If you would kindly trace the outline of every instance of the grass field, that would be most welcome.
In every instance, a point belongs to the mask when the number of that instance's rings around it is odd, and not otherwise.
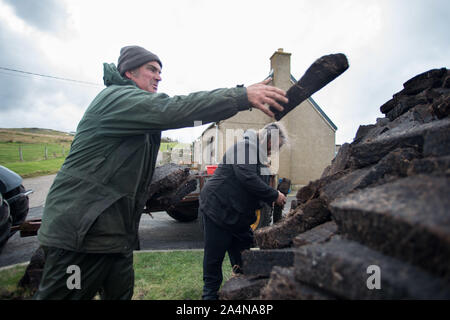
[[[65,158],[56,158],[54,159],[36,161],[24,162],[0,163],[0,164],[17,173],[23,178],[29,178],[39,176],[54,174],[58,172],[64,162]]]
[[[201,300],[203,284],[203,251],[172,251],[174,252],[135,253],[134,258],[135,277],[134,300]],[[224,282],[230,278],[231,274],[231,267],[228,256],[227,256],[223,264],[223,270]]]
[[[31,143],[7,142],[0,142],[0,163],[6,163],[17,162],[21,161],[20,153],[22,154],[22,158],[23,162],[32,161],[36,161],[45,160],[47,155],[47,159],[66,157],[70,148],[70,143],[53,144],[41,143]]]
[[[162,152],[170,150],[178,144],[178,142],[168,142],[166,143],[161,143],[160,147],[160,151],[162,151]]]
[[[24,178],[55,173],[59,170],[63,162],[69,151],[73,136],[67,133],[48,129],[28,128],[20,129],[0,129],[0,164],[16,172]]]
[[[135,286],[132,300],[201,300],[203,283],[202,276],[203,251],[174,251],[170,252],[134,252]],[[26,266],[20,265],[6,270],[0,271],[0,299],[30,298],[30,292],[17,288],[17,284],[24,273]],[[231,277],[231,269],[229,259],[227,256],[223,264],[223,268],[224,282]]]

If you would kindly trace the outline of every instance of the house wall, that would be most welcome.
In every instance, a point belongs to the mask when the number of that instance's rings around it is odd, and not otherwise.
[[[215,164],[216,154],[216,136],[215,131],[216,133],[215,127],[206,130],[203,135],[202,138],[202,157],[201,161],[202,169],[205,170],[205,165]]]
[[[335,131],[314,107],[310,101],[306,100],[296,108],[296,116],[289,119],[290,123],[290,127],[295,129],[290,130],[290,143],[291,147],[290,158],[290,179],[297,185],[306,185],[311,181],[320,178],[324,169],[329,165],[334,157],[335,147]]]
[[[193,164],[199,166],[202,162],[201,158],[202,156],[202,148],[201,137],[200,137],[193,142]],[[199,168],[200,170],[200,167]]]

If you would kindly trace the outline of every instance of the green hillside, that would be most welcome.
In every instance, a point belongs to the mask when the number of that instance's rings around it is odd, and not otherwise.
[[[0,164],[18,173],[23,177],[28,177],[56,173],[59,169],[68,153],[74,136],[68,133],[49,129],[31,128],[0,129]]]
[[[32,128],[14,128],[10,129],[0,128],[0,165],[4,166],[16,172],[24,178],[55,173],[59,170],[69,152],[74,135],[68,133],[50,129]],[[161,142],[160,151],[165,151],[170,150],[178,145],[177,141]]]

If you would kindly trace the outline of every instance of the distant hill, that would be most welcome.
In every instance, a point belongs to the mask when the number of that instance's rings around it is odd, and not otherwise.
[[[69,133],[51,129],[37,128],[0,128],[0,143],[34,144],[52,144],[71,143],[74,137],[74,133]],[[168,141],[163,139],[161,143],[160,150],[165,151],[175,148],[185,147],[189,147],[189,144],[181,144],[177,141],[170,140]]]
[[[0,128],[0,142],[19,143],[69,143],[73,140],[74,136],[68,133],[50,129],[32,128]]]
[[[64,132],[52,129],[36,128],[10,128],[4,129],[0,128],[0,130],[8,130],[17,132],[32,133],[40,134],[59,135],[73,135],[67,132]]]

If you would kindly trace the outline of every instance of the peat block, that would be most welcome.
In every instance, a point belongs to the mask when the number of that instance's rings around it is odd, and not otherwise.
[[[419,152],[423,152],[423,156],[442,155],[448,153],[450,125],[450,118],[443,119],[419,125],[413,126],[407,124],[389,130],[382,135],[370,142],[352,145],[350,150],[351,158],[349,161],[352,168],[362,168],[376,163],[393,150],[401,148],[413,148]]]
[[[322,174],[321,178],[325,178],[324,177],[333,175],[337,173],[346,169],[347,169],[350,156],[350,144],[346,143],[344,143],[340,148],[338,153],[334,159],[332,161],[331,165],[326,168]]]
[[[241,275],[240,276],[231,278],[223,285],[219,292],[219,299],[224,300],[246,300],[254,298],[259,296],[261,288],[263,288],[268,283],[268,278],[248,277]]]
[[[429,92],[425,92],[412,97],[408,96],[402,96],[397,99],[396,104],[393,109],[389,111],[385,114],[390,120],[394,120],[411,109],[419,105],[427,105],[432,99],[432,92],[430,96]]]
[[[371,166],[364,168],[355,170],[335,181],[334,181],[323,187],[321,191],[321,197],[327,201],[328,203],[341,196],[343,196],[355,190],[363,188],[375,183],[384,177],[384,173],[377,170],[375,166]]]
[[[433,103],[432,108],[433,113],[437,118],[441,119],[446,117],[450,115],[450,102],[448,97],[443,98],[439,99]],[[450,83],[450,76],[448,79],[449,85]]]
[[[167,192],[160,194],[161,193],[154,194],[152,198],[148,199],[146,204],[148,208],[170,208],[170,206],[174,206],[180,202],[185,196],[192,192],[196,190],[197,184],[197,180],[193,177],[188,177],[187,179],[178,181],[179,185],[174,187],[174,190],[163,189]]]
[[[255,242],[258,247],[262,249],[276,249],[288,247],[292,246],[292,241],[295,236],[331,219],[331,215],[327,205],[321,198],[309,200],[307,203],[296,208],[295,212],[291,215],[285,217],[278,223],[268,227],[257,229],[254,234]]]
[[[359,243],[336,236],[326,243],[308,245],[297,249],[294,262],[295,276],[297,280],[322,289],[344,299],[450,299],[450,287],[447,283],[412,265],[382,254]],[[379,277],[379,288],[370,286],[376,284],[375,277]],[[372,269],[374,265],[378,269],[378,273]]]
[[[276,250],[272,249],[262,250],[246,250],[242,253],[243,269],[243,273],[247,276],[254,276],[269,277],[271,270],[275,266],[289,267],[293,265],[294,257],[294,250],[290,248],[285,249],[280,249]]]
[[[293,243],[294,247],[299,247],[305,245],[316,243],[323,243],[329,240],[333,235],[337,234],[338,228],[334,221],[329,221],[303,233],[300,234],[293,239]]]
[[[334,201],[330,205],[334,219],[339,227],[340,233],[351,239],[355,240],[386,254],[412,263],[423,268],[436,275],[445,278],[450,283],[450,177],[416,175],[374,187],[359,191]]]
[[[298,190],[296,194],[297,205],[300,205],[320,196],[320,192],[323,187],[327,185],[333,181],[337,180],[344,176],[350,172],[350,170],[342,170],[344,171],[339,171],[333,174],[323,175],[320,179],[312,181],[307,185]]]
[[[409,80],[404,83],[403,86],[405,89],[405,93],[410,95],[418,93],[428,88],[433,88],[441,86],[445,77],[449,71],[445,68],[441,68],[439,69],[433,69],[422,73],[415,76]]]
[[[430,157],[422,159],[416,159],[412,161],[407,170],[407,176],[418,174],[431,174],[450,175],[450,156],[445,156],[443,157]]]
[[[424,156],[441,156],[450,155],[450,120],[448,117],[447,119],[441,120],[443,125],[441,130],[430,130],[425,136],[423,151]]]
[[[347,194],[357,189],[361,189],[379,183],[383,183],[390,177],[406,176],[409,164],[413,160],[420,157],[420,153],[415,148],[400,148],[390,152],[377,163],[371,166],[355,170],[342,177],[331,182],[324,186],[321,191],[321,197],[327,201],[328,203],[339,197]]]
[[[296,281],[295,276],[295,272],[293,268],[274,267],[271,273],[269,281],[266,286],[261,289],[260,299],[267,300],[333,300],[336,298],[331,295],[324,292],[317,288],[312,287],[306,284]]]
[[[366,167],[375,164],[392,151],[399,148],[413,148],[418,151],[422,150],[424,142],[423,136],[420,134],[415,135],[404,135],[373,142],[356,145],[351,147],[351,157],[350,161],[352,168],[357,169]]]
[[[23,288],[28,289],[32,292],[36,292],[38,288],[41,281],[42,276],[45,263],[45,253],[43,248],[40,245],[33,254],[23,276],[18,282],[18,286]]]
[[[281,103],[284,110],[280,112],[272,107],[269,108],[275,113],[275,117],[277,121],[284,117],[286,114],[299,105],[303,101],[322,88],[341,74],[349,67],[347,59],[345,55],[341,53],[333,54],[323,56],[315,61],[307,70],[297,83],[296,83],[287,90],[286,95],[288,99],[288,103]]]
[[[390,99],[380,107],[380,111],[384,114],[385,114],[390,111],[395,107],[396,103],[396,102],[394,99]]]
[[[148,197],[149,199],[153,197],[163,193],[172,191],[175,189],[189,177],[190,173],[187,167],[170,163],[159,167],[155,168],[149,188],[149,192]]]
[[[434,96],[433,89],[440,90],[443,88],[447,88],[447,82],[449,71],[445,67],[440,69],[433,69],[418,75],[412,78],[403,84],[404,89],[393,95],[393,98],[380,107],[380,111],[388,116],[392,120],[399,116],[413,107],[419,104],[426,104],[433,101]]]

